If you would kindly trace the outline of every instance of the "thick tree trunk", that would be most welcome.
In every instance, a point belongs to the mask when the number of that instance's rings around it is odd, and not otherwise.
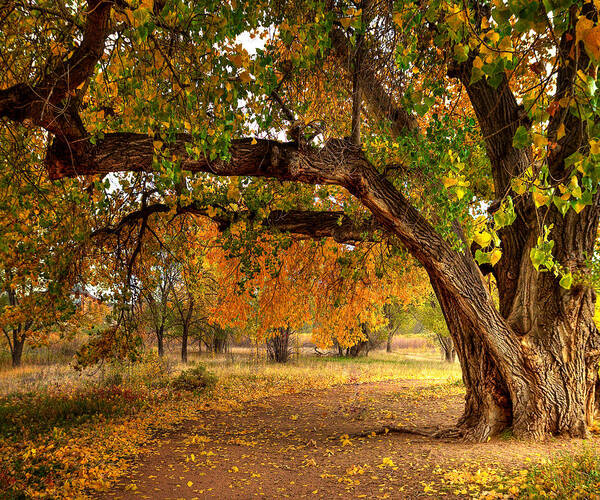
[[[391,353],[392,351],[392,343],[394,334],[390,329],[390,332],[388,333],[386,345],[386,351],[387,353]]]
[[[484,306],[483,295],[475,318],[465,314],[460,300],[465,299],[449,292],[434,278],[432,282],[447,322],[462,368],[466,393],[464,414],[457,425],[467,439],[481,441],[510,428],[517,437],[539,439],[551,434],[585,438],[596,409],[596,391],[600,353],[600,335],[593,320],[595,293],[583,284],[576,284],[569,290],[563,289],[552,272],[538,273],[532,265],[528,252],[537,238],[532,234],[521,259],[518,286],[511,293],[513,301],[505,319]],[[568,269],[584,271],[585,246],[590,247],[593,242],[586,243],[577,228],[582,224],[595,224],[593,214],[591,220],[574,213],[554,220],[556,259]]]

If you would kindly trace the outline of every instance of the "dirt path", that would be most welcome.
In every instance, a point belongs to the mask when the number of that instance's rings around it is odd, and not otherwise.
[[[194,498],[215,498],[219,499],[263,497],[268,498],[469,498],[458,489],[440,490],[441,477],[439,470],[500,463],[505,468],[521,468],[527,460],[538,460],[552,452],[574,446],[574,442],[557,440],[544,445],[502,440],[476,445],[398,433],[367,435],[388,426],[411,426],[417,428],[444,427],[456,421],[462,408],[462,396],[453,394],[444,386],[422,381],[395,381],[369,384],[340,386],[332,389],[270,398],[249,404],[243,410],[227,413],[215,411],[204,412],[197,421],[187,423],[178,432],[165,439],[153,454],[146,456],[126,479],[103,498],[149,498],[153,499]]]

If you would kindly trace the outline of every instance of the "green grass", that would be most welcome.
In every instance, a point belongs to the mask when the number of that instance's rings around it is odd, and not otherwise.
[[[573,454],[565,454],[546,463],[533,466],[524,477],[520,486],[519,498],[535,499],[548,497],[566,499],[585,499],[600,498],[600,454],[590,446],[585,446],[580,452]]]

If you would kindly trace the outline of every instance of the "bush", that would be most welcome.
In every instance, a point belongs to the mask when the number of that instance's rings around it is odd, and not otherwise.
[[[149,387],[163,387],[168,385],[169,377],[172,367],[169,363],[168,358],[159,357],[156,353],[150,352],[144,356],[144,357],[140,362],[136,364],[133,376],[133,381],[143,384]]]
[[[215,384],[216,378],[212,373],[208,372],[205,366],[198,363],[197,365],[189,369],[182,371],[171,383],[173,387],[178,390],[184,390],[193,392],[197,392],[211,387]]]

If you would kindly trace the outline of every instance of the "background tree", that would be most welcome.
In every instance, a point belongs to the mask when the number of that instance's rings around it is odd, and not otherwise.
[[[87,195],[69,187],[69,181],[58,187],[50,182],[40,159],[43,149],[43,138],[20,127],[9,129],[0,125],[0,328],[10,350],[13,367],[21,364],[25,342],[40,343],[60,324],[65,331],[67,321],[77,322],[74,286],[81,280],[84,265],[82,258],[84,247],[82,241],[85,234]]]
[[[142,278],[142,283],[140,287],[140,292],[145,304],[144,316],[147,318],[147,322],[155,334],[157,343],[158,355],[162,357],[164,354],[164,342],[165,334],[169,331],[172,326],[173,320],[173,313],[170,298],[172,291],[172,276],[175,272],[173,263],[168,259],[159,259],[158,263],[151,266],[148,273]],[[166,253],[167,252],[163,252],[163,257]]]

